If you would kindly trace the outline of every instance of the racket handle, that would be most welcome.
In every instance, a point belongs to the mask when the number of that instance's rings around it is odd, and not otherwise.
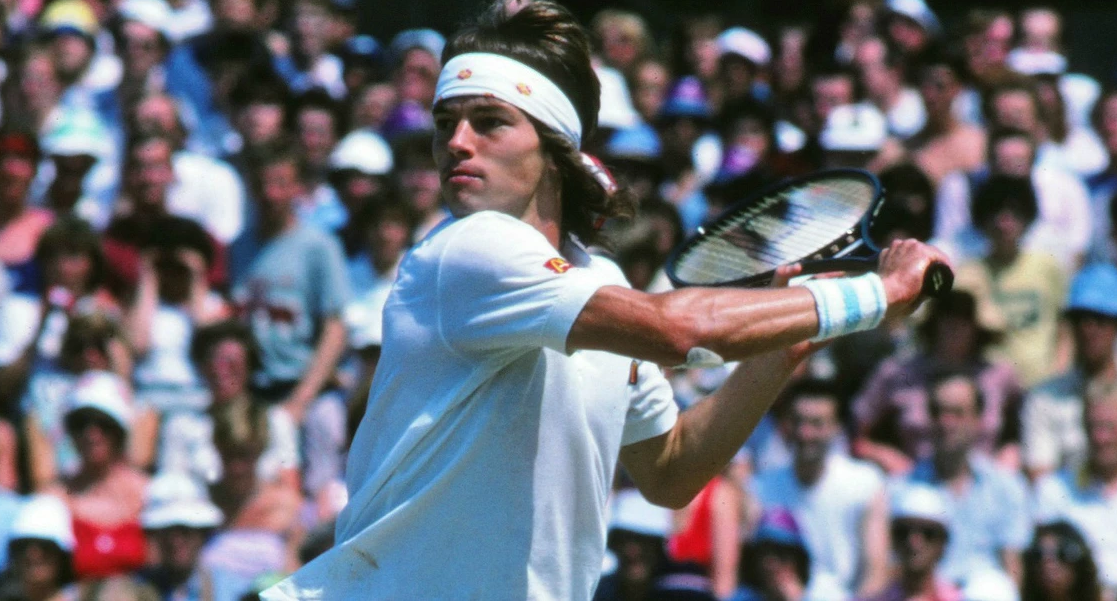
[[[924,273],[921,295],[927,297],[936,298],[944,295],[952,289],[954,278],[953,272],[949,266],[944,263],[936,261],[931,264]]]

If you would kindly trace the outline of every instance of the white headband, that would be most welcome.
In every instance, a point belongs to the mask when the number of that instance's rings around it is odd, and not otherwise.
[[[435,104],[445,99],[464,96],[485,96],[494,97],[517,107],[570,140],[577,149],[581,146],[582,125],[573,104],[558,86],[540,72],[512,58],[490,53],[467,53],[456,56],[446,63],[439,76],[435,96]]]

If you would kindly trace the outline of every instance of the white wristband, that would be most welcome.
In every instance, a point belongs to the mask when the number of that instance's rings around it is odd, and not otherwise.
[[[873,329],[882,321],[888,306],[882,279],[875,273],[870,272],[856,277],[807,281],[804,285],[814,296],[819,323],[819,333],[809,340],[814,342],[827,340],[850,333]]]

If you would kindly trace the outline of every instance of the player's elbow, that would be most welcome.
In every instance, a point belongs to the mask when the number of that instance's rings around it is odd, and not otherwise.
[[[679,487],[675,487],[668,483],[663,484],[651,487],[640,487],[641,492],[647,501],[655,505],[675,510],[681,510],[691,503],[698,492],[691,492]]]

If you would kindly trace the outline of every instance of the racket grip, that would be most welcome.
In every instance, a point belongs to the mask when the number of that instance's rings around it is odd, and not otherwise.
[[[951,291],[953,285],[954,277],[953,271],[947,264],[937,261],[930,264],[924,274],[921,295],[927,297],[936,298],[942,296]]]

